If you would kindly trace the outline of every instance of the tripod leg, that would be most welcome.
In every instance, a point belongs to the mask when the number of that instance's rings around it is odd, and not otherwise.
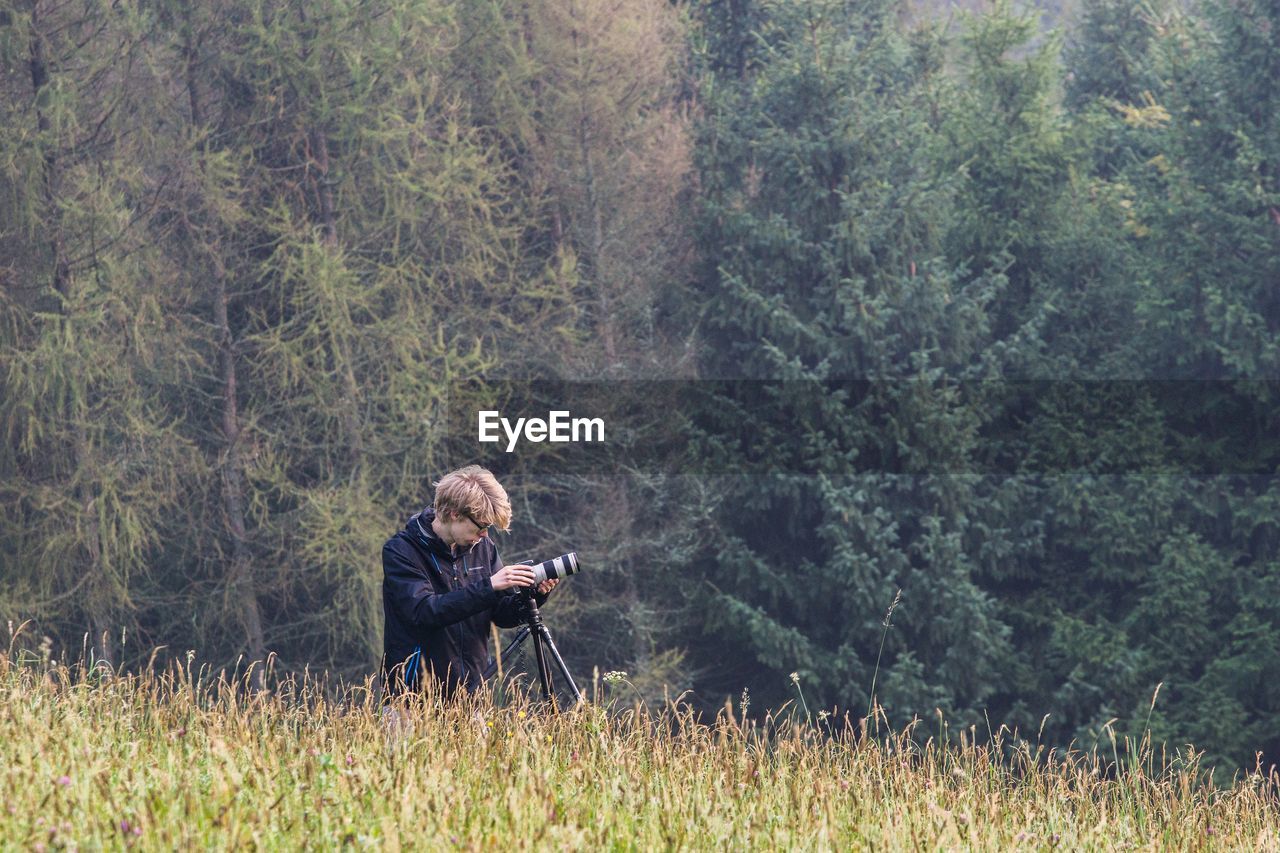
[[[556,666],[574,698],[575,704],[583,701],[582,696],[567,668],[544,624],[539,629],[537,636],[546,647],[548,654]],[[542,660],[542,652],[540,648],[538,660]],[[550,674],[548,671],[548,684]]]
[[[511,642],[502,650],[501,657],[502,660],[510,660],[514,658],[516,651],[522,643],[526,640],[530,633],[530,629],[525,625],[517,633]],[[497,657],[489,663],[483,673],[483,678],[487,680],[495,675],[497,670]]]
[[[545,699],[553,703],[555,702],[554,692],[552,688],[551,672],[546,657],[544,649],[544,639],[539,631],[532,634],[539,676]]]
[[[552,685],[553,676],[550,663],[547,659],[549,655],[571,691],[576,703],[582,703],[582,697],[554,643],[542,619],[535,599],[531,596],[526,596],[526,620],[533,639],[540,680],[542,685],[545,698],[552,703],[553,708],[559,711]]]

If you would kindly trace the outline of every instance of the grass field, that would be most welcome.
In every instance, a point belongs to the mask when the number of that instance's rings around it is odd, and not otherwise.
[[[556,716],[524,703],[500,709],[487,700],[406,708],[397,725],[387,722],[369,689],[350,689],[340,701],[326,700],[314,684],[289,680],[265,694],[179,667],[161,675],[119,677],[49,664],[20,665],[0,653],[0,761],[4,762],[0,841],[5,849],[341,848],[416,849],[803,849],[807,850],[980,848],[1077,849],[1280,849],[1279,778],[1254,775],[1228,788],[1209,788],[1193,753],[1173,756],[1161,768],[1148,751],[1107,748],[1108,755],[1054,753],[1006,734],[976,744],[970,731],[942,748],[921,729],[879,739],[820,731],[803,716],[742,725],[729,707],[711,724],[695,723],[688,709],[588,706]]]

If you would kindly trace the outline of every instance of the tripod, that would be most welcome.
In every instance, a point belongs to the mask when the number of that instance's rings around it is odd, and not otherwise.
[[[559,710],[557,699],[553,686],[553,663],[575,705],[582,701],[582,696],[555,645],[548,630],[543,621],[537,604],[531,592],[521,588],[519,593],[524,606],[526,623],[502,652],[501,658],[493,660],[483,673],[486,680],[496,673],[499,659],[512,659],[526,639],[532,638],[538,675],[544,697],[555,710]]]

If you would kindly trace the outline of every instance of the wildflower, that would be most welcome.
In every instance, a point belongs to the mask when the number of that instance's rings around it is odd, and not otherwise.
[[[125,834],[129,834],[131,831],[131,826],[127,820],[121,820],[119,824],[120,831]]]
[[[790,679],[793,683],[798,684],[800,676],[798,672],[794,671],[790,673]]]
[[[56,780],[56,784],[62,787],[68,787],[71,783],[71,778],[66,775],[62,775]]]
[[[603,674],[603,679],[606,683],[613,684],[620,682],[627,678],[628,673],[625,671],[610,671]]]
[[[527,713],[526,712],[522,710],[522,711],[518,712],[517,718],[522,720],[526,718],[527,717]]]
[[[352,754],[348,753],[345,760],[348,767],[354,766],[355,762],[355,758]]]

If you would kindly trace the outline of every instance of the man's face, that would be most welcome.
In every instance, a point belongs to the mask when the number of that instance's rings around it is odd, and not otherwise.
[[[488,527],[483,527],[477,522],[465,514],[460,514],[444,522],[445,529],[443,538],[452,546],[463,548],[469,548],[487,535]]]

